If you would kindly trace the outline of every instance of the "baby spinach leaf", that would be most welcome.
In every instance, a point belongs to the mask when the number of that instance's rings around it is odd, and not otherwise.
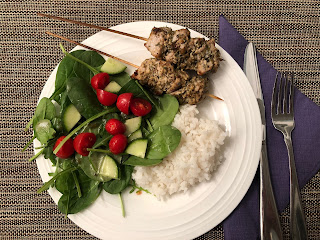
[[[141,86],[137,81],[131,80],[124,85],[123,85],[118,94],[127,93],[134,93],[132,94],[136,97],[139,97],[147,100],[153,104],[156,108],[159,108],[159,104],[157,99],[148,91]]]
[[[164,96],[159,97],[160,101],[160,108],[154,109],[152,110],[151,115],[150,121],[153,128],[156,129],[161,126],[168,125],[172,123],[179,108],[179,104],[178,100],[174,97],[168,94],[162,95]]]
[[[100,182],[96,181],[93,180],[87,177],[85,173],[81,170],[77,170],[79,171],[76,171],[79,184],[81,189],[82,195],[81,197],[78,196],[78,192],[75,186],[72,190],[68,191],[64,194],[61,197],[58,203],[58,207],[61,212],[65,214],[73,214],[81,211],[89,206],[97,199],[100,194],[102,189],[101,186]],[[70,173],[71,177],[73,176]]]
[[[67,79],[67,90],[68,96],[73,105],[75,106],[81,115],[87,119],[103,111],[103,108],[97,98],[95,93],[87,81],[80,78],[74,77]]]
[[[166,125],[158,128],[148,135],[147,137],[150,143],[148,147],[148,151],[146,155],[146,158],[151,159],[161,159],[165,157],[174,150],[175,150],[178,145],[179,145],[181,138],[181,134],[179,130],[171,126]]]
[[[147,99],[147,98],[144,93],[136,83],[135,81],[131,80],[130,80],[123,86],[122,87],[119,92],[119,95],[123,93],[133,93],[134,96],[142,98]]]
[[[51,100],[45,97],[41,99],[35,111],[35,113],[33,119],[33,126],[36,126],[39,121],[45,119],[51,120],[55,117],[56,113],[56,111],[55,107],[51,101]]]
[[[62,133],[63,131],[63,127],[61,118],[57,117],[56,117],[51,120],[53,127],[58,133]]]
[[[127,83],[132,80],[131,79],[131,78],[129,74],[125,72],[120,73],[115,75],[110,75],[110,81],[114,81],[116,82],[122,87]]]
[[[85,51],[79,56],[76,57],[94,68],[96,68],[103,64],[105,61],[103,57],[99,54],[97,52],[91,51]],[[91,79],[96,73],[97,72],[92,72],[89,68],[85,67],[84,66],[84,65],[78,62],[75,62],[73,67],[74,75],[78,77],[84,79],[85,79],[89,84]]]
[[[141,158],[134,156],[130,156],[123,164],[127,165],[136,166],[149,166],[156,165],[162,162],[163,159],[153,159]]]
[[[52,126],[51,121],[47,119],[43,119],[39,121],[38,121],[34,129],[35,135],[37,139],[42,143],[40,144],[46,144],[50,139],[54,138],[56,132]]]
[[[53,145],[55,144],[51,144],[45,147],[43,152],[45,160],[46,159],[50,159],[50,161],[54,164],[52,165],[56,165],[57,160],[56,159],[56,155],[53,154]]]
[[[75,183],[73,177],[73,175],[69,172],[67,172],[62,174],[56,179],[55,184],[55,186],[58,191],[63,194],[67,194],[72,190],[75,188]],[[70,160],[64,160],[62,169],[64,170],[69,168],[73,166],[72,165]],[[59,167],[58,165],[57,167]]]
[[[133,167],[131,166],[121,165],[120,170],[120,179],[115,179],[104,183],[103,185],[103,189],[107,192],[111,194],[116,194],[121,192],[128,186],[130,181],[132,177]]]
[[[59,65],[56,76],[55,85],[55,93],[54,91],[53,96],[60,88],[60,90],[64,88],[65,88],[66,82],[68,78],[75,76],[75,74],[73,70],[74,69],[74,65],[76,62],[75,60],[67,56],[63,58]],[[70,53],[70,54],[76,57],[80,57],[83,52],[85,52],[85,50],[77,50]]]
[[[89,123],[80,130],[79,133],[87,132],[94,133],[96,135],[98,134],[100,126],[103,124],[103,120],[100,118],[98,119],[97,119]]]

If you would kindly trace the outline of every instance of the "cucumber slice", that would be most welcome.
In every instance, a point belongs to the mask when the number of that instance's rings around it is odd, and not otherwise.
[[[98,174],[104,177],[108,177],[113,179],[117,179],[118,177],[118,168],[116,163],[114,159],[107,155],[106,155],[100,163],[99,167],[98,168]]]
[[[118,93],[120,91],[121,87],[117,82],[113,81],[112,81],[103,89],[106,91],[113,93]]]
[[[133,155],[144,159],[145,155],[147,148],[148,140],[146,139],[137,139],[133,141],[128,145],[128,146],[125,151],[128,154]]]
[[[131,134],[130,135],[128,138],[128,142],[130,142],[136,139],[141,138],[143,137],[141,129],[138,129],[138,130],[134,132]]]
[[[113,74],[117,74],[123,72],[126,68],[126,66],[120,62],[114,59],[110,58],[108,58],[105,62],[100,68],[101,72],[105,72],[112,75]]]
[[[142,119],[141,117],[134,117],[136,118],[132,118],[125,121],[126,130],[125,135],[128,136],[139,129],[141,127]]]
[[[62,122],[64,129],[68,132],[74,127],[81,118],[81,114],[79,112],[73,104],[70,104],[65,110],[62,114]]]

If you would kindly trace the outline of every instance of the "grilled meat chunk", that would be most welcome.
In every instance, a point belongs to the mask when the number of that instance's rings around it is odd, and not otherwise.
[[[190,38],[190,31],[187,29],[182,29],[174,31],[170,28],[166,27],[156,28],[154,27],[145,45],[146,47],[155,58],[164,60],[173,63],[180,69],[195,70],[198,75],[203,75],[210,71],[216,72],[216,71],[219,66],[220,54],[217,48],[216,49],[214,39],[208,40],[201,38]]]
[[[208,79],[200,76],[195,76],[190,79],[185,86],[180,89],[176,91],[171,93],[171,95],[175,96],[178,100],[180,104],[196,104],[199,102],[205,97],[205,93],[207,93],[208,89]]]
[[[220,55],[218,50],[215,46],[215,42],[214,39],[206,40],[202,38],[192,38],[189,42],[188,47],[189,53],[189,57],[185,59],[185,61],[180,63],[181,68],[191,69],[196,71],[198,75],[203,75],[212,70],[214,73],[218,69],[220,60]]]
[[[155,58],[164,60],[172,63],[177,64],[181,61],[182,56],[186,54],[188,47],[188,43],[190,39],[190,31],[186,29],[176,30],[178,31],[172,31],[172,29],[167,27],[156,28],[154,27],[149,37],[148,41],[144,44],[145,46]]]
[[[132,76],[132,78],[139,80],[140,84],[147,86],[154,94],[159,95],[166,93],[170,93],[175,91],[179,89],[184,86],[189,77],[187,73],[181,70],[176,70],[171,63],[165,61],[152,58],[153,59],[146,59],[141,65],[134,73]]]
[[[184,71],[175,69],[171,63],[153,58],[154,59],[146,59],[141,65],[134,73],[131,77],[138,80],[140,84],[145,86],[155,94],[160,95],[166,93],[170,94],[174,96],[179,100],[180,104],[196,104],[203,99],[204,95],[207,91],[208,79],[200,76],[197,76],[190,79],[190,76]]]

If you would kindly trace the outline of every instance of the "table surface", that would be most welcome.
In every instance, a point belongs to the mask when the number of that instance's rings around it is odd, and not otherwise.
[[[247,1],[181,0],[174,1],[168,0],[159,1],[153,0],[146,1],[142,0],[130,1],[126,0],[110,1],[87,0],[77,1],[49,1],[45,0],[7,1],[1,0],[0,5],[0,19],[1,23],[0,40],[0,92],[1,96],[0,117],[0,239],[97,239],[81,229],[59,212],[55,204],[47,193],[37,194],[36,191],[42,184],[36,165],[27,161],[33,154],[32,146],[22,153],[21,149],[30,138],[32,133],[23,130],[32,115],[42,88],[51,72],[64,55],[58,49],[59,40],[55,39],[44,34],[47,30],[81,41],[98,31],[97,30],[38,17],[36,13],[41,12],[108,27],[131,21],[163,21],[182,25],[197,31],[209,37],[214,37],[218,43],[218,18],[221,13],[231,22],[247,40],[254,42],[262,55],[278,70],[294,72],[297,87],[318,105],[320,104],[320,15],[319,0],[251,0]],[[302,196],[310,239],[320,239],[320,172],[302,189]],[[223,229],[220,225],[197,239],[224,239]],[[281,223],[285,235],[285,239],[289,239],[289,213],[288,208],[281,214]],[[75,46],[65,44],[68,50]]]

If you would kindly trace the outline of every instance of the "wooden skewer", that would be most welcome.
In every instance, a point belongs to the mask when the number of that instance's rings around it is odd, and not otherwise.
[[[205,93],[205,95],[214,99],[215,99],[219,100],[224,101],[224,100],[212,94],[207,93],[206,95]]]
[[[131,66],[137,68],[139,68],[139,66],[127,61],[122,59],[109,54],[96,49],[86,45],[72,40],[62,36],[55,34],[51,32],[47,31],[46,34],[48,34],[52,36],[56,37],[69,42],[83,47],[93,51],[95,51],[101,54],[114,59]]]
[[[56,37],[74,44],[81,46],[90,50],[95,51],[101,54],[114,59],[131,66],[137,68],[139,68],[139,66],[127,61],[109,54],[101,51],[94,48],[81,43],[75,41],[59,35],[55,34],[51,32],[47,31],[46,34]],[[224,100],[212,94],[206,94],[206,96],[223,101]]]
[[[91,24],[86,23],[74,20],[72,20],[64,18],[51,15],[41,13],[37,13],[38,16],[40,16],[62,21],[76,24],[89,27],[107,31],[118,34],[134,38],[145,41],[149,40],[148,39],[143,37],[127,33],[115,30],[110,29],[105,27],[98,26]]]

